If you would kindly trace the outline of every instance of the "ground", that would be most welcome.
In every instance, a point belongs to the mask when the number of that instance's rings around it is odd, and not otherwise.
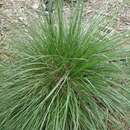
[[[40,0],[0,0],[0,36],[1,34],[0,40],[4,38],[2,37],[5,37],[5,34],[9,31],[8,24],[10,22],[17,22],[18,20],[27,21],[27,17],[28,17],[27,13],[30,13],[31,15],[35,15],[36,11],[37,13],[40,5],[38,1]],[[124,2],[121,0],[111,0],[110,4],[109,5],[108,13],[104,15],[109,15],[109,11],[117,7],[122,6],[120,12],[120,14],[117,20],[118,21],[115,29],[118,31],[125,31],[129,29],[130,29],[130,2],[129,0],[125,0]],[[85,16],[89,16],[90,17],[94,15],[97,11],[98,10],[107,4],[107,0],[87,0],[89,1],[85,2],[85,7],[84,12],[85,10]],[[67,13],[68,9],[66,8],[65,12]]]

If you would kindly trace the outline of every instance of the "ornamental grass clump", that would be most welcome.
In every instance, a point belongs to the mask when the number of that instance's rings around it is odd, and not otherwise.
[[[50,14],[47,16],[40,16],[38,20],[27,25],[19,31],[18,37],[14,36],[11,41],[8,51],[10,54],[9,60],[1,61],[0,69],[1,67],[0,100],[0,130],[111,130],[112,124],[116,125],[123,130],[123,121],[125,124],[128,103],[127,92],[128,87],[123,78],[124,72],[120,67],[118,61],[124,56],[124,51],[121,46],[127,38],[125,33],[115,33],[107,27],[113,26],[114,18],[109,19],[104,15],[98,14],[92,18],[91,22],[86,25],[82,23],[82,4],[76,7],[76,13],[72,14],[72,17],[66,22],[64,18],[60,1],[57,1],[55,14]]]

